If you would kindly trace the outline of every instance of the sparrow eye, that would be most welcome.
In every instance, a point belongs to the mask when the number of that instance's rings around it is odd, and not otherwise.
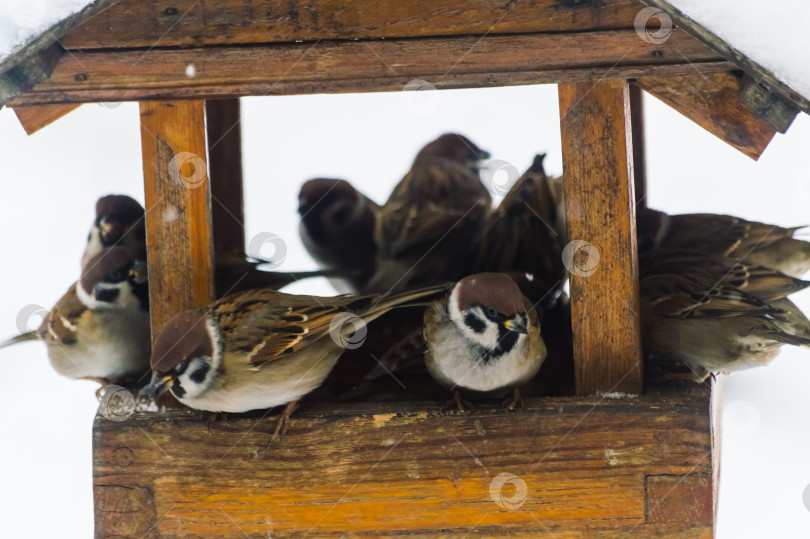
[[[490,307],[487,309],[487,313],[489,317],[493,318],[497,316],[497,313],[495,309]]]
[[[109,281],[116,282],[121,280],[122,278],[122,273],[117,270],[112,270],[107,274],[107,278]]]

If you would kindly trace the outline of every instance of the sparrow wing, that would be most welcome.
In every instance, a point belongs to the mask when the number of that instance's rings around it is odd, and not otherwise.
[[[80,320],[85,313],[89,312],[89,308],[81,302],[76,292],[76,286],[75,282],[51,310],[45,318],[37,331],[37,335],[48,344],[73,345],[79,340],[78,329]]]

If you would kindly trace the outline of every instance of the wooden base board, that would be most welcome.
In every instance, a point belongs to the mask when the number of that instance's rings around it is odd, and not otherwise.
[[[119,423],[98,415],[94,428],[94,483],[96,536],[301,537],[447,535],[538,537],[625,536],[712,537],[712,455],[708,388],[692,383],[684,388],[654,388],[640,397],[605,396],[528,399],[524,408],[510,413],[491,403],[480,404],[469,414],[443,410],[436,402],[344,405],[306,405],[294,415],[288,437],[265,448],[275,425],[275,413],[234,416],[208,424],[208,415],[190,410],[174,410],[158,413],[137,412]]]

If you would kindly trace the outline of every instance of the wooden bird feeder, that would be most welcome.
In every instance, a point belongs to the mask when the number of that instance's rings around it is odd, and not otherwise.
[[[333,0],[100,0],[23,45],[0,63],[0,103],[13,108],[29,134],[87,102],[140,101],[152,326],[158,332],[169,315],[213,301],[213,245],[244,249],[240,129],[239,96],[385,91],[400,90],[412,79],[424,79],[439,89],[553,83],[558,85],[569,234],[599,247],[600,269],[588,278],[571,275],[571,290],[577,396],[529,399],[523,409],[511,413],[485,406],[463,416],[432,402],[335,405],[304,403],[284,443],[263,449],[274,424],[251,414],[208,426],[205,415],[188,409],[138,413],[120,423],[97,416],[94,428],[95,525],[97,537],[221,536],[277,537],[440,535],[504,536],[712,536],[717,467],[708,387],[701,385],[643,387],[639,318],[635,209],[645,196],[641,90],[647,91],[750,157],[757,159],[776,132],[784,132],[799,111],[810,112],[810,103],[781,80],[661,0],[648,0],[677,25],[664,40],[646,40],[635,18],[646,5],[636,0],[447,0],[440,2]],[[179,172],[193,189],[173,181],[181,151],[200,159]]]

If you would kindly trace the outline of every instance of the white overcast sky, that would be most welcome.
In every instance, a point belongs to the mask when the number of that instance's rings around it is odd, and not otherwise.
[[[282,270],[314,267],[297,238],[296,195],[302,180],[317,176],[345,177],[380,203],[405,171],[419,146],[445,131],[460,131],[497,157],[525,169],[536,152],[546,152],[549,172],[561,173],[557,95],[554,85],[511,88],[382,94],[253,98],[243,100],[243,122],[247,236],[270,230],[285,239],[289,251]],[[137,104],[114,106],[87,105],[28,138],[9,109],[0,110],[0,167],[3,179],[0,212],[0,339],[15,333],[17,312],[29,303],[50,307],[74,280],[97,196],[123,192],[143,201]],[[43,345],[33,343],[0,352],[0,417],[2,477],[0,535],[8,537],[88,537],[92,534],[91,428],[96,406],[93,383],[64,380],[50,370]],[[810,350],[787,349],[771,366],[727,377],[718,538],[810,537],[810,513],[801,498],[810,481]],[[800,116],[786,136],[777,136],[759,162],[753,162],[654,99],[647,99],[649,204],[670,212],[719,212],[785,225],[810,224],[810,117]],[[296,289],[328,294],[326,283],[309,284]],[[794,295],[796,302],[810,313],[810,292]]]

